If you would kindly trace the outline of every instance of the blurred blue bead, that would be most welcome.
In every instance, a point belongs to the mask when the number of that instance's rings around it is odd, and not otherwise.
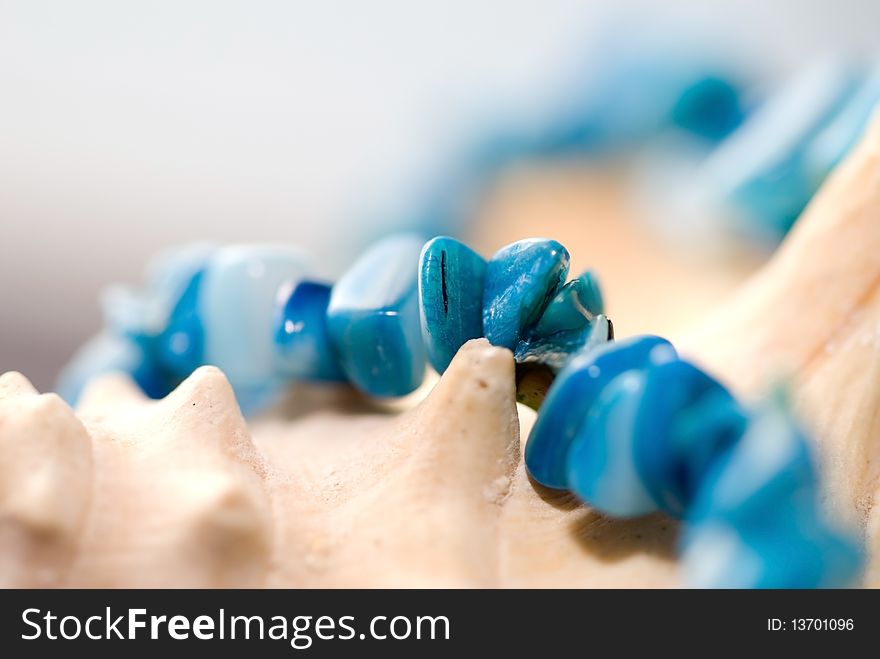
[[[274,313],[280,287],[300,280],[307,272],[305,256],[297,249],[279,245],[239,245],[220,248],[207,263],[200,288],[198,311],[204,330],[204,363],[217,366],[224,372],[240,399],[246,390],[274,390],[278,384],[275,362],[273,326]],[[257,408],[242,404],[243,410],[250,412]],[[258,401],[262,399],[261,394],[250,397]]]
[[[722,517],[736,522],[762,514],[777,501],[784,501],[794,492],[807,489],[815,490],[817,480],[807,441],[793,422],[782,401],[773,399],[751,417],[740,440],[724,455],[714,461],[702,480],[702,484],[687,515],[688,520],[694,522]]]
[[[97,376],[119,371],[131,377],[150,398],[159,398],[169,393],[176,383],[155,366],[144,346],[137,340],[106,330],[94,337],[81,347],[61,371],[55,385],[56,392],[71,405],[75,405],[88,382]]]
[[[839,164],[859,140],[868,125],[874,111],[880,104],[880,64],[876,64],[860,84],[854,94],[847,101],[843,107],[812,141],[807,148],[805,157],[810,174],[817,185]]]
[[[143,337],[156,336],[167,327],[171,314],[191,285],[193,278],[201,272],[215,250],[214,246],[203,244],[190,244],[163,250],[148,262],[145,285],[138,288],[117,285],[108,287],[102,294],[102,309],[106,328],[118,334]]]
[[[685,527],[683,538],[683,561],[686,580],[690,586],[709,588],[836,588],[851,586],[861,570],[863,559],[859,545],[849,537],[830,527],[822,519],[815,491],[807,489],[775,501],[764,510],[763,514],[734,523],[724,519],[706,521]]]
[[[742,122],[745,112],[737,83],[722,69],[702,64],[698,58],[677,56],[661,52],[631,53],[618,59],[608,57],[600,73],[570,104],[566,114],[556,117],[541,144],[542,151],[549,154],[572,152],[594,155],[604,155],[636,146],[672,127],[678,127],[708,140],[724,138]]]
[[[745,110],[740,99],[740,90],[732,80],[707,72],[703,77],[696,76],[689,85],[684,86],[671,111],[672,122],[694,134],[712,141],[716,141],[726,136],[741,124],[745,116]]]
[[[846,586],[860,568],[860,549],[847,535],[829,526],[823,519],[818,493],[817,477],[806,439],[794,424],[783,403],[773,400],[752,419],[741,439],[705,473],[693,504],[686,516],[688,526],[682,540],[691,581],[700,586],[756,588]]]
[[[482,306],[486,261],[479,255],[462,243],[452,238],[441,236],[430,240],[423,248],[420,258],[419,287],[419,303],[422,334],[431,364],[438,373],[443,373],[461,346],[468,340],[482,336]]]
[[[676,360],[646,369],[644,385],[634,424],[636,466],[645,486],[659,507],[674,516],[681,516],[692,501],[698,487],[710,466],[739,439],[747,424],[744,412],[725,388],[696,367],[684,361]]]
[[[597,278],[590,270],[565,284],[547,305],[533,330],[533,334],[537,336],[547,336],[561,331],[578,330],[588,327],[593,318],[598,315],[604,313],[604,304]]]
[[[486,271],[483,298],[483,335],[494,345],[514,349],[526,330],[539,320],[541,312],[563,284],[569,268],[569,255],[566,249],[556,241],[543,239],[528,239],[516,242],[501,249],[489,260]]]
[[[170,313],[166,326],[152,343],[154,357],[163,369],[180,378],[184,378],[203,363],[204,341],[203,329],[198,310],[199,293],[204,271],[199,269],[191,277]]]
[[[845,105],[856,87],[858,77],[852,67],[836,60],[822,60],[806,69],[750,116],[745,123],[717,148],[705,165],[722,203],[732,209],[740,230],[759,238],[777,241],[787,232],[811,198],[820,184],[811,171],[808,150],[811,141]]]
[[[327,331],[327,310],[332,288],[325,284],[309,281],[303,281],[293,287],[287,299],[281,299],[275,318],[275,342],[277,371],[287,377],[334,381],[345,380],[345,376],[336,360]]]
[[[653,363],[659,363],[675,358],[675,350],[669,342],[657,336],[641,336],[607,344],[595,349],[588,349],[575,355],[556,377],[546,396],[525,447],[525,462],[531,476],[544,486],[560,489],[568,488],[567,459],[571,443],[603,389],[617,376],[632,369],[641,369]]]
[[[419,318],[418,291],[419,257],[424,243],[421,239],[408,233],[389,237],[375,244],[362,254],[333,287],[327,313],[329,335],[341,367],[354,385],[366,393],[378,396],[397,396],[409,393],[417,388],[423,379],[426,359]]]
[[[635,456],[635,419],[642,396],[645,380],[645,370],[631,370],[617,376],[603,388],[596,402],[572,439],[567,458],[567,481],[570,490],[594,508],[606,514],[619,517],[633,517],[656,511],[658,507],[645,486],[637,470]]]

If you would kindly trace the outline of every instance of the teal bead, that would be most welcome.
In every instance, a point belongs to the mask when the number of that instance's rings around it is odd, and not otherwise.
[[[113,332],[132,337],[156,337],[168,328],[176,309],[178,318],[184,315],[185,308],[192,308],[192,302],[198,294],[199,284],[194,282],[204,270],[216,248],[206,244],[190,244],[164,250],[151,260],[147,268],[145,286],[136,289],[125,286],[110,286],[102,297],[102,309],[106,327]]]
[[[545,337],[555,333],[581,330],[587,327],[596,316],[604,313],[604,305],[601,290],[596,276],[590,271],[586,271],[577,278],[565,284],[548,304],[534,328],[533,334],[540,337]]]
[[[812,173],[808,153],[811,142],[836,114],[844,107],[857,85],[857,73],[844,62],[823,60],[810,66],[760,108],[712,154],[707,162],[706,170],[721,197],[721,202],[731,209],[740,229],[759,238],[777,241],[788,231],[822,182]]]
[[[794,423],[782,401],[773,399],[752,415],[741,437],[729,451],[714,462],[705,474],[686,518],[694,522],[722,516],[732,519],[762,515],[765,508],[790,496],[793,492],[816,489],[817,479],[807,440]]]
[[[568,487],[568,453],[573,440],[602,391],[618,375],[630,370],[639,369],[676,358],[675,350],[669,342],[657,336],[639,336],[599,346],[589,345],[573,357],[559,373],[547,393],[525,447],[525,462],[530,475],[542,485],[563,490]]]
[[[569,269],[569,255],[566,249],[556,241],[543,239],[527,239],[508,245],[497,252],[487,264],[483,297],[483,333],[490,343],[513,350],[522,338],[527,338],[525,334],[540,318],[549,301],[554,297],[564,282]]]
[[[204,362],[219,367],[225,374],[235,391],[243,410],[251,411],[276,397],[282,384],[276,370],[273,326],[278,293],[281,286],[297,282],[306,275],[308,268],[306,257],[296,248],[279,245],[240,245],[221,248],[212,256],[205,269],[198,302],[198,310],[204,330]]]
[[[327,311],[327,326],[329,335],[340,365],[351,382],[363,392],[376,396],[400,396],[414,391],[423,379],[426,361],[419,316],[418,291],[419,257],[424,243],[419,237],[409,234],[399,234],[387,238],[375,244],[358,258],[333,287]]]
[[[617,517],[633,517],[656,511],[658,507],[638,473],[635,457],[635,419],[643,394],[646,373],[642,370],[631,370],[616,377],[604,387],[596,402],[572,440],[567,459],[568,487],[581,499],[600,512]]]
[[[706,520],[684,527],[682,557],[686,583],[691,587],[714,588],[839,588],[853,585],[863,565],[862,551],[858,543],[823,520],[815,490],[809,489],[773,501],[758,515],[749,516],[735,522],[723,518]]]
[[[94,337],[78,349],[72,358],[60,372],[55,384],[55,390],[69,405],[76,405],[87,384],[95,377],[115,372],[129,375],[150,398],[158,398],[167,394],[173,387],[175,383],[155,365],[146,346],[141,342],[108,329]]]
[[[861,568],[861,552],[857,543],[824,520],[819,499],[817,473],[811,457],[807,440],[793,422],[782,401],[773,400],[753,417],[741,439],[706,472],[686,517],[688,525],[682,541],[690,579],[693,585],[715,587],[776,588],[839,587],[848,585]]]
[[[740,438],[746,427],[746,415],[728,391],[715,380],[688,362],[676,360],[655,366],[645,370],[645,381],[634,424],[636,462],[641,479],[659,507],[673,516],[681,517],[691,503],[703,478],[715,461],[721,458]]]
[[[430,362],[438,373],[443,373],[459,349],[467,340],[482,337],[482,304],[486,262],[482,257],[462,243],[452,238],[441,236],[430,240],[421,251],[419,271],[419,304],[422,333]]]
[[[275,354],[278,373],[290,378],[332,381],[345,380],[345,376],[338,364],[328,335],[326,314],[332,288],[326,284],[309,281],[300,281],[286,296],[282,296],[275,318]]]
[[[180,381],[187,376],[203,362],[204,344],[204,331],[198,311],[198,303],[204,271],[199,270],[193,274],[171,312],[165,327],[152,343],[157,363]]]
[[[561,371],[573,355],[585,350],[590,350],[610,341],[613,339],[613,326],[608,318],[600,314],[594,318],[581,329],[562,330],[549,335],[520,341],[514,351],[514,357],[517,364],[526,364],[533,363],[542,365],[554,373]]]
[[[817,185],[838,165],[856,144],[861,137],[869,123],[874,111],[880,103],[880,64],[875,64],[862,81],[855,92],[846,102],[844,106],[810,143],[807,148],[805,158],[810,175]]]

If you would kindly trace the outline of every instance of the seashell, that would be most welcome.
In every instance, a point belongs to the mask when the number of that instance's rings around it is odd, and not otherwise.
[[[277,407],[245,424],[227,378],[215,367],[200,367],[163,400],[148,400],[127,377],[111,374],[95,379],[86,388],[74,412],[54,394],[38,395],[20,374],[0,377],[0,580],[3,585],[84,586],[370,587],[374,586],[515,587],[680,586],[676,522],[659,513],[633,519],[612,519],[578,503],[571,494],[546,489],[527,477],[519,438],[534,422],[534,412],[516,404],[514,353],[476,338],[462,346],[442,376],[395,404],[373,402],[346,386],[330,383],[297,384]],[[739,395],[754,399],[781,373],[789,379],[801,413],[817,437],[830,509],[864,530],[872,556],[863,584],[880,587],[880,510],[873,504],[878,485],[880,410],[880,225],[880,123],[877,119],[860,146],[831,177],[774,259],[710,319],[675,343],[683,355],[708,368]]]

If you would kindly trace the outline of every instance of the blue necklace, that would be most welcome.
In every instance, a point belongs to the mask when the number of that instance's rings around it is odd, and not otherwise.
[[[428,363],[442,375],[463,343],[479,337],[511,350],[516,360],[518,400],[539,411],[525,448],[526,468],[538,486],[570,491],[598,511],[619,518],[661,511],[685,521],[680,548],[689,585],[712,587],[840,587],[853,583],[862,565],[861,547],[821,516],[818,477],[807,440],[794,422],[780,393],[757,409],[747,410],[716,380],[680,356],[667,340],[651,335],[616,341],[596,277],[589,271],[569,280],[569,253],[556,240],[526,239],[504,247],[487,260],[454,238],[438,237],[428,242],[406,233],[384,239],[365,251],[334,285],[308,280],[305,255],[283,246],[186,247],[158,261],[143,292],[115,289],[105,301],[106,329],[74,358],[60,378],[59,392],[73,403],[87,380],[99,373],[118,369],[130,374],[149,396],[162,397],[199,366],[210,362],[225,371],[246,414],[272,403],[291,380],[345,381],[368,395],[383,397],[407,395],[421,384]]]

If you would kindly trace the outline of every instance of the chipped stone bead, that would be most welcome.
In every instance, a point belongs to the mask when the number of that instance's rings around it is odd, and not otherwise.
[[[418,304],[418,281],[419,261],[423,240],[409,233],[389,237],[377,243],[361,255],[333,287],[327,311],[328,332],[341,367],[351,382],[365,393],[378,396],[400,396],[414,391],[423,379],[426,361],[425,349],[422,341]]]
[[[275,353],[278,372],[286,377],[332,381],[344,380],[345,376],[338,364],[328,335],[326,314],[332,286],[314,281],[302,281],[294,286],[289,286],[290,292],[279,297],[281,303],[275,317]]]
[[[568,272],[569,255],[566,249],[556,241],[543,239],[526,239],[507,246],[498,251],[487,264],[483,297],[483,334],[492,344],[513,350],[528,328],[538,321],[549,300],[553,298],[564,282]]]
[[[513,352],[517,364],[533,364],[542,366],[557,374],[568,362],[571,357],[581,351],[594,348],[613,339],[613,326],[608,318],[600,314],[594,318],[583,327],[579,329],[561,330],[549,335],[520,341]]]
[[[657,505],[669,514],[680,517],[692,501],[704,475],[716,460],[738,441],[746,425],[745,413],[725,388],[706,374],[686,361],[675,360],[647,369],[633,428],[635,460],[642,481]]]
[[[559,332],[585,329],[597,315],[604,313],[604,305],[601,290],[596,276],[590,271],[586,271],[578,277],[565,284],[547,305],[533,330],[534,335],[544,337]]]
[[[482,336],[482,307],[486,262],[482,257],[462,243],[450,237],[440,236],[429,241],[422,249],[419,270],[419,304],[422,333],[430,362],[438,373],[443,373],[461,346],[468,340]]]
[[[641,369],[652,363],[659,363],[676,358],[675,350],[669,342],[657,336],[640,336],[585,350],[575,355],[556,377],[546,396],[525,448],[525,462],[531,476],[544,486],[560,489],[568,488],[568,457],[570,446],[602,391],[615,377],[629,370]]]

